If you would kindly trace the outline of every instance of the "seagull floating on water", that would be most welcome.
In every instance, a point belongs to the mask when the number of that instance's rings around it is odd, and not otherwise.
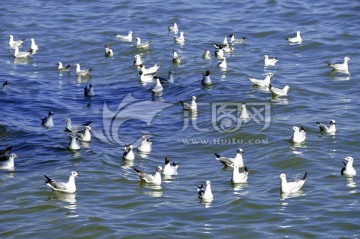
[[[0,87],[0,91],[3,91],[8,85],[8,81],[5,81]]]
[[[160,93],[163,91],[163,88],[160,82],[160,79],[158,78],[156,78],[156,84],[152,89],[151,87],[151,91],[155,94]]]
[[[207,51],[204,51],[203,56],[202,56],[204,60],[210,60],[211,58],[211,54],[209,50],[205,50]]]
[[[0,157],[0,169],[13,169],[15,167],[14,164],[14,159],[18,157],[16,154],[12,153],[8,156]]]
[[[147,49],[149,48],[151,43],[153,42],[151,41],[149,41],[142,43],[140,37],[137,37],[136,39],[137,43],[136,44],[136,48],[141,49]]]
[[[55,191],[63,192],[64,193],[75,193],[76,191],[75,177],[80,177],[80,176],[77,172],[73,171],[70,174],[68,182],[57,182],[48,177],[49,176],[44,175],[45,179],[45,184],[47,185]]]
[[[218,67],[225,70],[227,68],[227,64],[226,57],[222,57],[224,58],[220,59],[220,62],[218,63]]]
[[[80,150],[80,146],[77,135],[75,134],[77,133],[72,133],[70,137],[70,141],[68,147],[69,150],[74,151]]]
[[[130,31],[129,30],[128,35],[123,35],[115,34],[116,38],[117,38],[122,41],[132,42],[133,37],[133,33],[134,32]]]
[[[169,32],[172,32],[177,33],[178,32],[178,28],[177,23],[172,24],[174,25],[168,27]]]
[[[95,96],[94,89],[93,85],[91,84],[90,83],[88,87],[87,84],[84,88],[84,95],[88,97],[91,97]]]
[[[62,63],[62,62],[59,61],[57,64],[58,66],[58,71],[61,72],[69,72],[70,70],[70,64],[68,64],[68,65],[64,67]]]
[[[301,43],[302,41],[302,39],[300,35],[300,31],[297,31],[296,33],[296,37],[289,37],[285,39],[287,39],[289,43]]]
[[[39,49],[37,44],[35,42],[34,38],[31,38],[31,45],[30,50],[34,53],[35,52]]]
[[[230,34],[229,36],[230,38],[230,43],[233,44],[242,44],[246,39],[246,37],[241,37],[243,38],[237,39],[235,38],[234,34]]]
[[[143,181],[147,183],[155,184],[156,185],[160,185],[161,183],[161,174],[162,170],[163,170],[161,166],[159,166],[156,168],[156,172],[155,175],[151,175],[143,172],[142,171],[137,169],[134,167],[135,172],[136,172],[139,177],[141,181]]]
[[[335,120],[330,120],[330,122],[329,126],[326,126],[326,125],[319,122],[316,122],[319,128],[321,133],[323,132],[331,134],[329,133],[335,133],[336,131],[336,124]]]
[[[69,132],[73,132],[75,133],[85,131],[85,127],[90,125],[93,121],[88,121],[84,123],[81,125],[72,125],[72,122],[70,118],[68,118],[64,121],[66,122],[65,131]]]
[[[176,37],[174,37],[174,41],[177,43],[183,44],[185,40],[184,36],[184,32],[181,31],[179,37],[174,36]]]
[[[274,87],[270,84],[269,83],[269,88],[273,96],[286,96],[288,92],[289,88],[289,86],[287,85],[282,88],[283,89]]]
[[[203,77],[201,83],[203,84],[201,85],[205,85],[209,86],[207,85],[212,85],[210,74],[210,72],[208,69],[204,74],[203,72]]]
[[[301,143],[305,141],[306,137],[306,131],[301,125],[300,129],[298,126],[294,126],[292,129],[294,130],[294,132],[291,138],[292,142],[295,143]]]
[[[137,66],[143,65],[143,63],[140,55],[138,54],[137,53],[134,57],[135,59],[133,63],[136,67]]]
[[[41,125],[42,126],[46,128],[50,128],[54,127],[53,116],[54,115],[52,111],[49,111],[48,114],[48,116],[40,119],[42,120]]]
[[[108,43],[104,45],[105,49],[105,55],[106,57],[110,57],[113,56],[113,51],[110,47],[110,44]]]
[[[85,129],[84,132],[80,132],[76,133],[77,138],[79,141],[86,142],[90,142],[91,140],[91,135],[90,131],[93,129],[88,125],[84,127],[86,128]]]
[[[10,48],[20,47],[23,43],[25,40],[25,39],[18,40],[14,40],[14,39],[13,35],[9,35],[9,44]]]
[[[267,73],[265,79],[263,80],[259,80],[255,78],[251,77],[249,77],[249,79],[254,85],[262,87],[269,87],[271,78],[273,77],[273,73]]]
[[[148,75],[146,74],[152,74],[157,73],[158,69],[160,68],[160,64],[156,64],[153,66],[148,68],[144,67],[146,66],[142,64],[141,66],[140,64],[140,70],[138,71],[142,71],[144,74]]]
[[[286,176],[285,173],[281,173],[279,177],[281,180],[281,184],[280,189],[281,193],[294,193],[300,190],[304,184],[306,180],[307,176],[307,172],[306,172],[303,177],[299,180],[292,182],[287,182]]]
[[[205,188],[203,187],[203,183],[201,186],[197,186],[198,193],[198,197],[203,200],[212,200],[213,198],[213,196],[211,188],[211,183],[208,179],[206,182]]]
[[[167,157],[165,159],[165,165],[162,171],[162,174],[166,176],[170,176],[177,175],[177,171],[179,163],[177,163],[173,162],[171,165],[170,160],[170,159],[171,158]]]
[[[332,70],[338,71],[349,72],[348,67],[348,61],[350,61],[350,58],[348,57],[344,57],[344,62],[342,63],[331,63],[327,64],[332,68],[334,69]]]
[[[353,177],[356,176],[356,171],[353,166],[353,158],[349,156],[343,159],[343,160],[347,162],[343,162],[344,165],[341,170],[341,175],[349,177]]]
[[[76,64],[76,75],[79,76],[84,76],[89,75],[92,70],[92,68],[84,70],[81,70],[80,65],[81,64]]]
[[[13,48],[15,49],[14,53],[14,58],[26,58],[33,54],[33,51],[31,49],[28,51],[24,52],[20,52],[18,47],[17,46]]]
[[[179,65],[181,62],[181,58],[177,53],[176,51],[173,51],[173,57],[172,61],[174,64]]]
[[[217,160],[225,166],[223,167],[232,167],[236,166],[240,167],[244,167],[244,164],[242,154],[244,153],[243,149],[239,148],[237,151],[236,156],[232,158],[224,157],[216,153],[215,152],[216,160]]]
[[[235,184],[240,183],[246,183],[248,178],[248,171],[247,167],[244,167],[243,173],[242,171],[240,174],[239,170],[239,166],[234,166],[232,175],[231,182]]]
[[[150,153],[152,149],[152,141],[150,141],[148,137],[146,135],[142,135],[140,144],[137,148],[138,152],[145,153]]]
[[[249,119],[250,117],[249,115],[245,104],[242,104],[242,107],[240,115],[240,119],[245,120]]]
[[[135,156],[133,151],[133,147],[130,143],[129,145],[125,145],[123,156],[123,159],[126,160],[131,160],[131,161],[135,159]]]
[[[146,74],[142,71],[140,69],[139,73],[140,77],[140,81],[143,83],[153,82],[156,81],[156,73]]]
[[[197,105],[196,101],[197,97],[196,96],[192,96],[191,101],[190,103],[185,102],[181,101],[180,102],[184,110],[197,110]]]
[[[278,61],[278,58],[277,57],[273,58],[269,58],[269,57],[268,55],[264,55],[264,66],[275,66]]]

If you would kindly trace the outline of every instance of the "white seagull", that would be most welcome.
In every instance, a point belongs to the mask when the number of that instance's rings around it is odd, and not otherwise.
[[[14,40],[14,39],[13,35],[9,35],[9,45],[11,48],[20,47],[23,43],[25,40],[25,39],[18,40]]]
[[[81,64],[76,64],[76,75],[79,76],[85,76],[90,74],[90,71],[92,71],[92,68],[84,70],[81,70],[80,65]]]
[[[202,57],[203,57],[204,60],[210,60],[211,58],[211,54],[209,50],[205,50]]]
[[[271,78],[273,77],[273,73],[267,73],[265,79],[263,80],[259,80],[255,78],[251,77],[249,77],[249,79],[254,85],[262,87],[269,87]]]
[[[211,183],[208,179],[206,182],[206,185],[204,189],[203,184],[201,186],[197,186],[198,193],[198,197],[203,200],[212,200],[213,198],[213,196],[211,188]]]
[[[70,137],[70,141],[68,147],[69,150],[74,151],[80,150],[80,145],[76,134],[74,133],[72,133]]]
[[[264,55],[264,66],[275,66],[278,61],[277,57],[273,58],[269,58],[269,57],[268,55]]]
[[[145,65],[141,64],[140,66],[140,70],[138,71],[142,71],[144,74],[148,75],[146,74],[152,74],[157,73],[158,69],[160,68],[160,64],[155,64],[154,66],[147,68],[146,69]]]
[[[235,184],[240,183],[246,183],[248,178],[248,170],[245,166],[243,172],[240,173],[239,171],[239,167],[238,166],[234,166],[232,175],[231,182]]]
[[[31,47],[30,48],[33,53],[37,51],[39,49],[37,44],[35,42],[34,38],[31,38]]]
[[[105,55],[106,57],[110,57],[113,56],[113,51],[110,47],[110,44],[108,43],[104,45],[105,49]]]
[[[139,54],[137,54],[133,57],[135,58],[134,63],[133,61],[134,66],[139,66],[143,64],[141,57]]]
[[[129,30],[128,35],[123,35],[115,34],[116,38],[117,38],[122,41],[132,42],[133,37],[133,33],[134,32],[130,31]]]
[[[174,37],[174,41],[177,43],[183,44],[185,40],[184,36],[184,32],[181,31],[179,37],[174,36],[176,37]]]
[[[136,39],[137,43],[136,44],[136,48],[141,49],[147,49],[149,48],[151,43],[153,42],[151,41],[149,41],[142,43],[140,37],[137,37]]]
[[[93,84],[89,84],[89,86],[86,85],[84,88],[84,95],[88,97],[92,97],[95,96]]]
[[[68,65],[64,67],[62,63],[62,62],[59,61],[57,64],[58,66],[58,71],[61,72],[69,72],[70,71],[70,67],[71,67],[69,63]]]
[[[133,147],[130,143],[129,145],[125,145],[123,156],[123,159],[128,160],[134,160],[135,158],[135,156],[133,151]]]
[[[343,159],[343,160],[347,162],[343,162],[344,165],[342,169],[341,170],[341,175],[349,177],[353,177],[356,176],[356,171],[353,166],[353,158],[349,156]]]
[[[192,96],[191,98],[191,102],[189,103],[181,101],[180,102],[180,103],[182,106],[184,110],[197,110],[197,104],[196,102],[197,98],[196,96]]]
[[[240,115],[240,119],[245,120],[250,118],[249,113],[248,115],[247,109],[245,104],[242,104],[242,107]]]
[[[174,25],[168,27],[169,32],[172,32],[177,33],[178,32],[178,28],[177,23],[172,24]]]
[[[332,68],[334,69],[332,70],[338,71],[349,72],[348,67],[348,61],[350,61],[350,58],[348,57],[344,57],[344,62],[342,63],[331,63],[327,64]]]
[[[83,131],[85,131],[85,127],[90,125],[92,122],[93,121],[88,121],[84,123],[81,125],[72,125],[72,122],[70,118],[68,118],[64,121],[66,122],[65,131],[69,132],[73,132],[75,133]]]
[[[140,81],[144,83],[150,82],[154,82],[156,79],[156,74],[154,73],[149,74],[145,74],[144,72],[140,70],[139,73],[140,77]]]
[[[3,91],[8,85],[8,81],[5,81],[0,87],[0,91]]]
[[[163,91],[163,88],[160,82],[160,79],[158,78],[156,78],[156,84],[152,89],[151,87],[151,91],[155,94],[160,93]]]
[[[75,177],[80,177],[80,176],[77,172],[73,171],[70,174],[68,182],[57,182],[48,177],[49,176],[44,175],[45,179],[45,184],[47,185],[55,191],[57,191],[67,193],[75,193],[76,191]]]
[[[140,144],[137,148],[138,152],[145,153],[150,153],[152,149],[152,141],[150,141],[148,137],[146,135],[142,135]]]
[[[234,34],[230,34],[229,36],[230,38],[230,43],[233,44],[242,44],[246,39],[246,37],[241,37],[243,38],[237,39],[235,38]]]
[[[155,184],[156,185],[160,185],[161,183],[161,176],[162,168],[163,167],[159,166],[156,168],[156,172],[155,175],[151,175],[143,172],[142,171],[137,169],[134,167],[135,172],[136,172],[139,177],[141,181],[143,181],[147,183]]]
[[[300,190],[304,184],[306,180],[307,174],[307,172],[306,172],[303,177],[299,180],[292,182],[287,182],[286,176],[285,173],[281,173],[279,177],[281,180],[281,184],[280,189],[281,193],[294,193]]]
[[[26,58],[33,54],[33,51],[31,49],[28,51],[24,52],[20,52],[18,47],[17,46],[13,48],[15,49],[14,53],[14,58]]]
[[[204,74],[203,72],[203,77],[201,82],[203,86],[204,85],[212,85],[210,74],[210,72],[208,69]]]
[[[162,171],[162,174],[166,176],[170,176],[177,175],[177,171],[179,163],[177,163],[173,162],[171,165],[170,160],[170,159],[171,158],[167,157],[165,159],[165,165]]]
[[[14,167],[14,159],[18,157],[16,154],[12,153],[8,156],[0,157],[0,169],[13,169]]]
[[[333,120],[330,120],[329,126],[326,126],[326,125],[319,122],[316,122],[319,128],[321,133],[323,132],[331,134],[329,133],[335,133],[336,131],[336,124],[335,120],[331,119]]]
[[[269,83],[269,88],[273,96],[286,96],[288,92],[289,88],[289,86],[287,85],[282,88],[283,89],[274,87],[270,84]]]
[[[218,67],[225,70],[227,68],[227,64],[226,57],[222,57],[224,58],[220,59],[220,62],[218,63]]]
[[[294,130],[294,132],[291,138],[292,142],[295,143],[301,143],[305,141],[306,137],[306,131],[301,125],[300,129],[298,126],[294,126],[292,129]]]
[[[173,57],[172,61],[174,64],[179,65],[181,62],[181,58],[177,53],[176,51],[173,51]]]
[[[244,167],[244,164],[242,154],[244,153],[243,149],[239,148],[237,151],[236,156],[232,158],[224,157],[216,153],[215,152],[216,159],[224,165],[224,167],[232,167],[236,166],[240,167]]]
[[[77,138],[79,141],[86,142],[90,142],[91,140],[91,135],[90,131],[93,129],[88,125],[84,127],[86,128],[85,129],[84,132],[80,132],[76,133]]]
[[[300,31],[297,31],[296,33],[296,37],[289,37],[285,39],[287,39],[289,43],[301,43],[302,41],[302,39],[300,35]]]
[[[46,128],[50,128],[54,127],[53,116],[54,115],[52,111],[49,111],[48,114],[48,116],[40,119],[42,120],[41,125],[42,126]]]

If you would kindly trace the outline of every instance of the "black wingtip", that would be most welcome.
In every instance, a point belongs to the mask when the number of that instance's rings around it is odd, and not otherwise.
[[[135,173],[140,173],[142,171],[134,167],[132,168],[137,172]]]
[[[218,158],[222,157],[218,154],[216,153],[214,153],[217,158]]]
[[[46,184],[51,182],[52,180],[44,174],[45,180],[45,182]]]
[[[167,156],[165,159],[165,164],[168,164],[170,162],[170,158]]]
[[[305,173],[302,179],[300,180],[306,180],[308,172],[305,172]]]

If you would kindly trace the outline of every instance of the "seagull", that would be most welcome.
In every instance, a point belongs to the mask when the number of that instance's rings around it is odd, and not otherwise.
[[[91,84],[90,83],[88,87],[87,84],[84,88],[84,95],[88,97],[92,97],[95,96],[94,89],[93,90],[93,85]]]
[[[201,82],[203,86],[204,85],[212,85],[211,79],[210,76],[210,72],[208,69],[204,74],[203,72],[203,77]]]
[[[346,177],[351,177],[356,176],[356,171],[353,167],[353,158],[349,156],[343,159],[343,160],[347,162],[343,162],[344,165],[342,169],[341,170],[341,175],[348,176]]]
[[[116,38],[117,38],[122,41],[132,42],[133,36],[132,37],[133,33],[134,32],[130,31],[129,30],[128,35],[123,35],[115,34]]]
[[[176,51],[173,51],[173,57],[172,61],[173,63],[178,65],[179,64],[181,63],[181,58],[177,53]]]
[[[134,63],[133,61],[134,66],[139,66],[143,64],[142,59],[141,61],[141,56],[138,54],[137,54],[133,57],[135,58]]]
[[[296,37],[289,37],[285,39],[287,39],[289,43],[301,43],[302,41],[302,39],[300,35],[300,31],[297,31],[296,34],[297,34]]]
[[[287,85],[282,88],[282,89],[274,87],[270,84],[269,83],[269,88],[273,96],[286,96],[288,92],[289,88],[289,86]]]
[[[0,87],[0,91],[3,91],[8,85],[8,81],[5,81]]]
[[[220,59],[220,62],[218,63],[218,67],[222,69],[226,69],[227,67],[226,57],[222,57],[224,58]]]
[[[91,135],[90,131],[93,129],[88,125],[86,127],[85,125],[85,129],[84,132],[79,133],[81,132],[76,133],[77,138],[79,141],[86,142],[90,142],[91,140]]]
[[[236,166],[240,167],[244,167],[244,164],[242,154],[244,153],[243,149],[239,148],[237,151],[236,156],[232,158],[224,157],[216,153],[215,152],[216,159],[224,165],[224,167],[232,167]]]
[[[16,47],[18,46],[14,47],[15,51],[14,54],[14,58],[26,58],[30,56],[31,54],[32,56],[33,51],[31,49],[28,51],[24,52],[20,52],[18,47]]]
[[[14,40],[14,39],[13,35],[9,35],[9,45],[11,48],[20,47],[23,43],[25,40],[25,39],[18,40]]]
[[[216,50],[215,53],[216,58],[220,60],[224,58],[224,54],[225,54],[224,50],[221,48],[220,48]]]
[[[69,72],[70,70],[70,64],[68,64],[65,68],[62,63],[62,62],[59,61],[57,64],[58,66],[58,71],[61,72]]]
[[[151,175],[143,172],[139,170],[134,167],[135,172],[136,172],[140,179],[140,180],[145,182],[148,183],[159,185],[161,184],[161,175],[162,167],[160,166],[159,165],[156,169],[156,171],[155,175]]]
[[[235,39],[235,38],[234,34],[231,34],[229,35],[230,39],[230,43],[233,44],[242,44],[246,39],[246,37],[243,37],[239,39]]]
[[[183,33],[181,30],[180,35],[179,37],[174,37],[174,41],[177,43],[183,44],[185,40],[184,35],[184,31]]]
[[[204,189],[203,184],[201,186],[197,186],[198,192],[198,197],[203,200],[212,200],[213,198],[213,196],[211,188],[211,183],[209,180],[206,181],[206,185]]]
[[[54,115],[52,111],[49,111],[48,114],[48,116],[40,119],[42,120],[41,125],[42,126],[46,128],[52,128],[54,125],[53,119],[53,115]]]
[[[204,60],[210,60],[211,58],[211,54],[209,50],[208,50],[204,51],[204,52],[202,56]]]
[[[140,70],[139,73],[140,77],[140,81],[144,83],[149,82],[154,82],[156,79],[156,74],[154,73],[149,74],[145,74],[144,72]]]
[[[144,74],[148,75],[146,74],[152,74],[157,73],[158,69],[160,68],[160,64],[156,64],[153,66],[146,69],[145,66],[146,65],[141,64],[140,67],[140,72],[141,70]]]
[[[265,79],[263,80],[259,80],[252,77],[249,77],[249,79],[254,85],[262,87],[269,87],[271,78],[273,77],[273,73],[267,73]]]
[[[174,83],[174,75],[177,74],[173,71],[169,71],[167,81],[170,83]]]
[[[152,149],[152,141],[150,141],[148,137],[146,135],[142,135],[140,144],[137,149],[139,151],[137,152],[146,153],[150,153]]]
[[[185,102],[181,101],[180,102],[184,110],[197,110],[197,105],[196,101],[197,97],[196,96],[192,96],[191,101],[190,103]]]
[[[305,141],[306,137],[306,131],[301,125],[300,129],[298,126],[295,126],[292,128],[294,131],[293,135],[291,139],[293,143],[301,143]]]
[[[323,132],[328,133],[335,133],[336,131],[336,124],[335,120],[331,119],[333,120],[330,120],[330,124],[331,125],[327,126],[326,125],[319,122],[316,122],[319,128],[321,133]]]
[[[35,42],[34,38],[31,38],[31,45],[30,50],[33,52],[35,52],[39,49],[37,44]]]
[[[133,147],[130,143],[129,145],[125,145],[124,151],[125,150],[123,154],[123,159],[128,160],[134,160],[135,158],[134,152],[133,151]]]
[[[84,123],[81,125],[72,125],[72,122],[70,118],[68,118],[64,121],[66,122],[65,131],[69,132],[73,132],[75,133],[85,131],[85,127],[90,125],[92,122],[93,121],[88,121]]]
[[[137,41],[136,48],[141,49],[147,49],[149,48],[151,43],[152,43],[152,41],[144,42],[146,43],[141,43],[141,39],[138,37],[137,36],[136,41]]]
[[[177,174],[177,170],[179,163],[172,162],[174,163],[170,164],[170,159],[171,158],[167,157],[165,159],[165,165],[162,171],[162,174],[166,176],[178,175]]]
[[[350,58],[348,57],[344,57],[344,62],[342,63],[329,63],[328,65],[336,71],[341,71],[348,72],[348,61],[350,61]]]
[[[12,153],[8,156],[4,157],[0,157],[0,169],[13,169],[14,167],[14,159],[18,157],[16,154]],[[6,148],[5,150],[7,150]]]
[[[242,107],[240,115],[240,119],[245,120],[250,118],[249,113],[248,115],[247,109],[245,104],[242,104]]]
[[[92,68],[84,70],[81,70],[80,68],[80,64],[76,64],[76,75],[79,76],[84,76],[89,75],[90,71],[92,71]]]
[[[169,26],[168,28],[169,32],[172,32],[177,33],[178,32],[178,28],[177,23],[174,23],[173,26]]]
[[[76,192],[75,177],[81,177],[77,172],[73,171],[70,174],[68,182],[57,182],[49,178],[48,176],[44,175],[45,179],[45,184],[47,185],[55,191],[57,191],[67,193],[74,193]]]
[[[304,184],[306,180],[307,174],[307,172],[306,172],[303,177],[299,180],[292,182],[287,182],[285,173],[281,173],[279,177],[281,180],[281,184],[280,189],[281,193],[294,193],[300,190]]]
[[[152,88],[151,89],[154,94],[155,94],[159,93],[163,91],[163,88],[160,82],[159,78],[156,78],[156,85]]]
[[[70,137],[70,141],[68,147],[69,150],[75,151],[80,150],[80,145],[78,141],[77,135],[74,133],[72,133]]]
[[[278,61],[277,57],[273,58],[269,58],[269,57],[268,55],[264,55],[264,64],[265,68],[267,66],[275,66],[275,65]]]
[[[246,183],[248,176],[248,172],[249,172],[247,168],[248,167],[244,167],[243,173],[242,171],[240,174],[239,169],[239,167],[238,166],[234,166],[233,168],[232,179],[231,177],[231,182],[235,184],[240,183]]]
[[[223,41],[223,43],[215,43],[213,44],[216,49],[223,49],[227,47],[229,47],[228,40],[227,42],[227,37],[225,37]]]
[[[113,56],[113,51],[110,47],[110,44],[108,43],[104,45],[105,49],[105,57],[109,57]]]

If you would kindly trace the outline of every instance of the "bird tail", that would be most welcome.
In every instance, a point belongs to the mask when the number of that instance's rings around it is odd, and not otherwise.
[[[307,177],[307,173],[308,174],[306,171],[302,179],[300,179],[305,181]]]
[[[45,180],[45,184],[47,184],[51,182],[52,180],[48,177],[45,175],[44,174]]]

